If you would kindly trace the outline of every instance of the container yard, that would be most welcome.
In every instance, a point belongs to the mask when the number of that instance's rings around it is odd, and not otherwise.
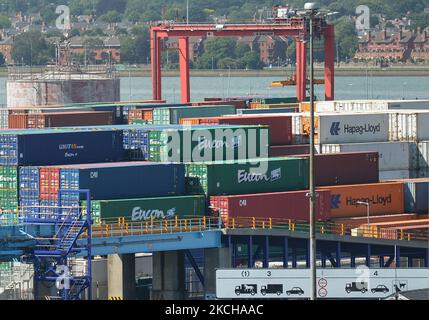
[[[104,95],[89,90],[94,79],[70,85],[73,97],[41,90],[36,102],[29,98],[28,82],[42,86],[39,78],[20,78],[8,83],[8,107],[0,110],[0,300],[216,300],[245,299],[309,300],[388,299],[410,290],[429,290],[429,100],[334,100],[334,25],[327,22],[324,15],[312,16],[315,35],[324,39],[325,52],[324,79],[316,82],[325,85],[324,97],[314,97],[314,79],[307,81],[306,42],[308,17],[293,16],[289,13],[268,23],[209,25],[159,22],[150,26],[152,98],[146,100],[120,101],[116,88],[104,89]],[[280,37],[293,37],[296,42],[296,96],[268,95],[225,96],[223,91],[201,101],[191,101],[189,68],[189,36],[228,36],[241,37],[262,32]],[[181,92],[178,104],[163,100],[161,88],[161,40],[178,37]],[[369,279],[356,283],[356,269],[366,267]],[[58,285],[64,267],[67,272],[64,286]],[[117,81],[117,75],[107,73],[106,78]],[[45,79],[47,89],[55,79]]]

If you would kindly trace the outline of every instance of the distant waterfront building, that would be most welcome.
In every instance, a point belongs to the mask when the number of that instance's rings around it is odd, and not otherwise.
[[[6,64],[13,64],[12,51],[12,46],[14,41],[13,37],[10,37],[0,41],[0,52],[3,56],[6,62]]]
[[[418,30],[417,34],[414,40],[414,49],[411,54],[412,59],[415,61],[422,61],[429,62],[429,30],[427,29],[426,29],[422,31]]]
[[[376,59],[395,61],[405,61],[410,60],[416,36],[412,31],[401,29],[398,31],[391,31],[385,29],[379,32],[375,32],[369,31],[359,39],[359,46],[354,59],[363,60],[378,60]]]

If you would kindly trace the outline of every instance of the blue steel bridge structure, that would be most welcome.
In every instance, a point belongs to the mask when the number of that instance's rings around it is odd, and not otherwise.
[[[34,264],[35,276],[35,291],[39,282],[54,282],[65,278],[64,268],[75,257],[85,257],[88,262],[83,274],[70,277],[69,281],[61,282],[62,287],[59,298],[66,300],[75,300],[84,297],[91,300],[91,258],[98,255],[148,253],[182,251],[195,272],[196,276],[203,287],[207,284],[200,260],[192,254],[196,249],[227,248],[231,267],[236,268],[254,268],[259,263],[258,267],[268,268],[271,262],[279,263],[285,268],[310,267],[309,225],[304,222],[255,217],[230,219],[226,221],[216,217],[203,217],[186,219],[156,220],[137,222],[128,221],[122,218],[93,225],[90,215],[90,197],[89,190],[72,191],[85,197],[88,204],[86,208],[70,207],[60,201],[68,191],[59,190],[58,205],[48,209],[46,215],[40,212],[36,215],[25,209],[21,209],[17,225],[0,227],[0,261],[7,261],[14,258],[23,259]],[[410,233],[398,231],[373,230],[356,234],[351,227],[339,224],[319,223],[317,230],[317,258],[320,267],[355,267],[361,260],[369,267],[375,267],[374,260],[379,268],[400,267],[429,267],[429,244],[427,234]]]

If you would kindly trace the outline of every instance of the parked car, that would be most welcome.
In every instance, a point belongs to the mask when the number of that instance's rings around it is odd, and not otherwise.
[[[373,293],[380,292],[386,293],[390,291],[389,290],[385,285],[379,285],[376,287],[371,289],[372,294]]]
[[[286,291],[286,294],[289,295],[303,295],[304,293],[304,291],[299,287],[294,287],[290,290]]]

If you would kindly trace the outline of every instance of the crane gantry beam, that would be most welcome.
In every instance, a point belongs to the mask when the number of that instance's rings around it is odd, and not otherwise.
[[[181,99],[182,103],[190,102],[189,53],[189,37],[226,37],[235,36],[239,37],[250,36],[278,36],[295,38],[296,44],[296,76],[297,80],[296,91],[298,101],[305,101],[306,97],[306,89],[307,79],[306,75],[307,65],[306,59],[307,55],[306,45],[307,25],[304,18],[297,17],[270,24],[175,24],[167,23],[152,26],[150,31],[151,39],[152,90],[154,100],[162,100],[161,89],[161,39],[165,38],[174,37],[179,38],[179,55],[181,90]],[[323,17],[318,17],[315,24],[316,36],[325,38],[325,100],[334,100],[334,49],[335,45],[333,25],[327,25]]]

